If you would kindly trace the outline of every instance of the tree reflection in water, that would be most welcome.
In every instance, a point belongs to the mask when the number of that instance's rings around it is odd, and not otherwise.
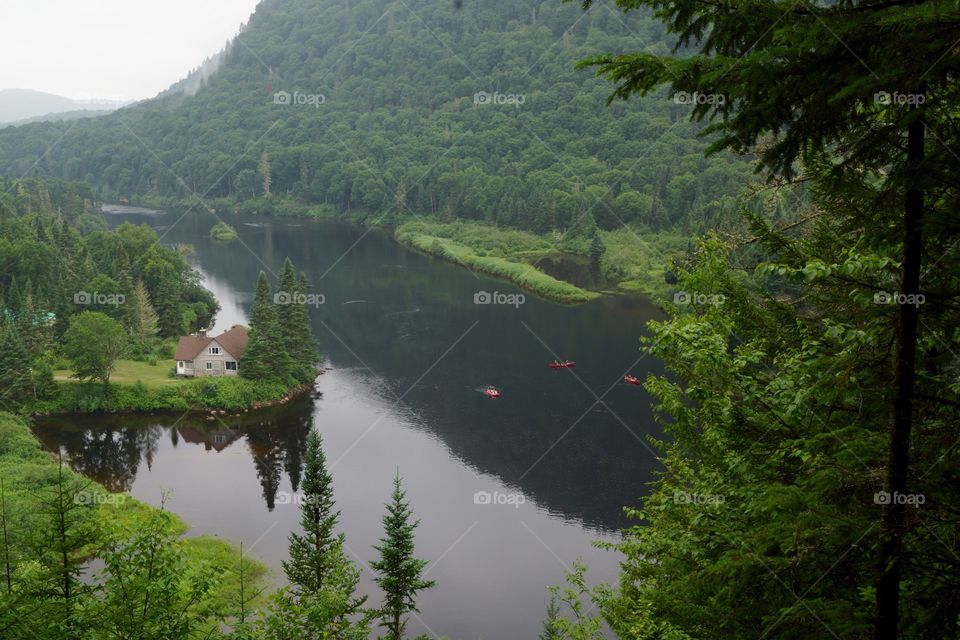
[[[301,397],[287,405],[238,415],[215,416],[212,420],[205,414],[168,415],[78,415],[49,417],[38,420],[32,431],[49,451],[61,450],[73,469],[97,481],[113,492],[130,491],[142,463],[150,470],[158,450],[160,438],[166,433],[173,446],[202,446],[206,451],[217,454],[245,439],[261,485],[263,496],[269,510],[273,510],[284,471],[289,478],[294,491],[298,490],[302,468],[302,453],[311,424],[313,403],[309,397]]]

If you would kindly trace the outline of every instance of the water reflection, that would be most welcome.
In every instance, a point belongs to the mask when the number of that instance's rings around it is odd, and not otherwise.
[[[536,638],[545,602],[544,585],[562,582],[564,564],[583,557],[596,580],[615,580],[618,558],[591,545],[599,537],[609,542],[627,521],[621,507],[635,504],[659,465],[644,439],[658,435],[645,391],[622,383],[624,372],[643,377],[661,372],[660,364],[638,354],[638,339],[647,320],[659,314],[647,299],[608,298],[578,307],[564,307],[532,298],[519,308],[473,304],[476,291],[517,293],[511,285],[479,276],[400,247],[387,234],[345,225],[260,219],[234,221],[243,242],[224,245],[210,241],[208,231],[216,220],[208,214],[142,217],[110,215],[112,225],[125,220],[170,226],[163,242],[193,244],[193,257],[223,306],[217,328],[243,320],[258,272],[266,265],[277,272],[288,255],[326,298],[326,304],[309,309],[315,333],[334,370],[317,382],[323,399],[300,398],[289,406],[208,421],[204,416],[84,416],[39,420],[35,431],[51,447],[62,447],[75,467],[115,489],[130,488],[133,496],[156,504],[163,490],[173,491],[169,507],[198,531],[257,546],[254,553],[277,569],[286,556],[287,534],[298,527],[298,511],[284,495],[300,488],[303,444],[312,421],[323,434],[345,532],[354,556],[367,561],[381,534],[382,508],[394,473],[400,468],[422,526],[418,533],[418,551],[435,561],[431,574],[443,587],[422,596],[424,624],[449,637]],[[476,503],[476,492],[522,494],[526,501],[516,508]],[[551,370],[545,365],[556,357],[578,360],[576,370]],[[493,402],[476,389],[494,383],[504,395]],[[377,593],[367,571],[360,582],[364,593]],[[417,622],[412,634],[429,632]]]
[[[249,413],[211,417],[204,414],[146,416],[126,415],[78,415],[47,417],[33,427],[36,437],[51,451],[61,451],[75,470],[96,480],[113,492],[130,492],[142,464],[151,471],[161,438],[166,437],[174,449],[185,446],[202,448],[206,452],[220,454],[231,448],[245,450],[251,458],[262,489],[262,497],[268,510],[272,511],[285,473],[294,492],[298,490],[302,472],[302,454],[312,418],[312,399],[304,396],[286,406]]]
[[[266,265],[278,272],[287,256],[311,279],[314,292],[325,294],[327,304],[309,310],[322,349],[337,368],[357,368],[362,383],[397,410],[417,416],[410,423],[441,439],[454,455],[475,470],[495,475],[528,494],[556,515],[611,532],[628,525],[622,506],[634,504],[659,465],[646,440],[660,435],[652,416],[649,396],[640,388],[623,386],[621,377],[629,371],[642,378],[662,371],[659,362],[641,358],[637,342],[647,320],[660,314],[645,298],[606,298],[578,307],[565,307],[530,297],[521,307],[473,304],[477,290],[513,293],[517,288],[407,250],[383,232],[343,224],[236,218],[243,243],[224,245],[208,238],[214,216],[199,213],[182,216],[109,216],[111,225],[128,220],[162,225],[168,217],[178,222],[165,233],[164,242],[193,245],[193,258],[224,307],[216,321],[220,329],[244,319],[258,272]],[[277,481],[275,454],[268,446],[258,455],[268,503]],[[556,356],[578,360],[577,370],[552,372],[545,365]],[[474,389],[492,383],[505,392],[502,400],[491,403]],[[573,277],[574,260],[561,264],[565,277]],[[584,278],[591,279],[589,263]]]

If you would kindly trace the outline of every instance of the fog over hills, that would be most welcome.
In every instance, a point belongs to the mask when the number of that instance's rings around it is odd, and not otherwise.
[[[101,99],[79,100],[35,90],[14,88],[15,89],[0,89],[0,125],[21,124],[38,121],[70,120],[78,118],[91,117],[104,114],[130,103]]]

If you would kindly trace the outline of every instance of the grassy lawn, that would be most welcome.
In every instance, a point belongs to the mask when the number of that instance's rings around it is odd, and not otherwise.
[[[131,384],[141,380],[145,386],[154,388],[180,384],[184,380],[168,377],[168,373],[175,365],[175,360],[160,360],[153,366],[146,362],[127,360],[119,360],[110,378],[110,383],[118,383]],[[73,372],[69,370],[55,370],[54,375],[55,380],[62,382],[78,382],[75,378],[71,377]]]

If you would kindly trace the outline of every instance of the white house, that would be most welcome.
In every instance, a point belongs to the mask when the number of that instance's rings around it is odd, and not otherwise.
[[[207,376],[238,375],[240,361],[248,341],[247,329],[241,325],[235,325],[229,330],[215,337],[207,336],[205,330],[195,335],[180,337],[175,355],[177,375],[190,377]]]

